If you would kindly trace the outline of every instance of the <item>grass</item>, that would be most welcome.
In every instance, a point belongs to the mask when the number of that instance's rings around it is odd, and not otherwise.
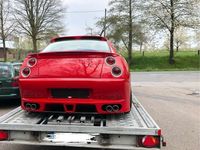
[[[195,71],[200,70],[200,57],[197,53],[197,51],[185,51],[175,52],[174,55],[175,60],[175,64],[171,65],[168,63],[169,57],[169,52],[167,51],[156,51],[152,52],[145,52],[143,57],[142,53],[138,52],[134,52],[133,55],[132,65],[130,66],[130,70],[133,71]]]
[[[132,65],[130,66],[130,70],[133,71],[195,71],[200,70],[200,55],[197,54],[197,51],[182,51],[176,52],[174,53],[175,59],[175,64],[171,65],[168,63],[169,57],[169,52],[167,51],[158,51],[146,52],[145,50],[144,56],[139,52],[134,52],[133,55]],[[10,58],[9,61],[12,61]]]

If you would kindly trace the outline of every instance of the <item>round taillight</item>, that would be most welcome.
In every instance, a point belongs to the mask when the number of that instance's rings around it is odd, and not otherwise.
[[[30,58],[27,63],[28,66],[31,67],[35,66],[37,62],[37,59],[35,58]]]
[[[112,68],[112,75],[116,77],[117,77],[121,76],[122,72],[122,70],[118,67],[116,66]]]
[[[156,147],[159,143],[159,142],[158,138],[157,138],[153,136],[147,135],[148,136],[144,136],[142,139],[142,144],[144,147],[151,148]]]
[[[108,57],[106,59],[106,64],[110,65],[114,65],[116,61],[112,56]]]
[[[23,69],[22,72],[22,76],[24,77],[28,77],[29,76],[31,72],[30,68],[27,67]]]

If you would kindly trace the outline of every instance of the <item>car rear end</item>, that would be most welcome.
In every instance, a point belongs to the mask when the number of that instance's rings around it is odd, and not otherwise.
[[[20,98],[19,87],[18,80],[18,76],[15,71],[13,65],[10,63],[0,63],[0,98],[1,100],[14,99],[18,99]]]
[[[70,41],[78,40],[82,45],[86,45],[85,49],[82,47],[76,51],[72,51],[68,48],[64,51],[59,51],[49,52],[48,50],[41,53],[29,55],[25,60],[22,66],[20,82],[22,101],[22,108],[31,111],[37,111],[41,112],[46,111],[53,111],[73,113],[76,112],[84,112],[105,114],[110,113],[122,113],[130,111],[130,79],[127,64],[123,58],[108,47],[105,51],[97,49],[96,47],[91,49],[88,48],[88,43],[92,45],[99,44],[99,49],[105,49],[105,44],[109,45],[105,38],[93,37],[80,37],[77,39],[71,38],[59,39],[51,45],[53,47],[62,45],[62,41],[69,40],[71,45],[78,44]],[[103,46],[98,42],[104,42]]]

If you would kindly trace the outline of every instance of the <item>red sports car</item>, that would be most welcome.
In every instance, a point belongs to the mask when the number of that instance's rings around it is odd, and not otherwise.
[[[67,37],[59,37],[52,39],[50,44],[45,49],[39,53],[29,55],[24,61],[20,71],[20,77],[19,81],[22,101],[21,106],[24,110],[36,112],[64,112],[66,113],[85,112],[101,114],[124,113],[129,112],[131,108],[131,89],[129,69],[127,63],[123,57],[117,54],[116,50],[110,41],[103,37],[97,36],[69,36]]]

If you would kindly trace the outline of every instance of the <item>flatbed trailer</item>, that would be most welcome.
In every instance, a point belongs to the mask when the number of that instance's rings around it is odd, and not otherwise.
[[[110,115],[84,114],[73,114],[51,113],[35,113],[27,112],[23,110],[19,107],[1,117],[0,118],[0,143],[14,144],[33,145],[60,146],[72,147],[89,148],[112,149],[122,149],[145,150],[149,149],[154,150],[158,150],[162,148],[165,144],[163,137],[161,134],[161,130],[152,118],[138,101],[134,95],[133,100],[132,108],[131,112],[126,114]],[[153,137],[160,142],[154,147],[145,146],[140,143],[144,142],[145,137]]]

